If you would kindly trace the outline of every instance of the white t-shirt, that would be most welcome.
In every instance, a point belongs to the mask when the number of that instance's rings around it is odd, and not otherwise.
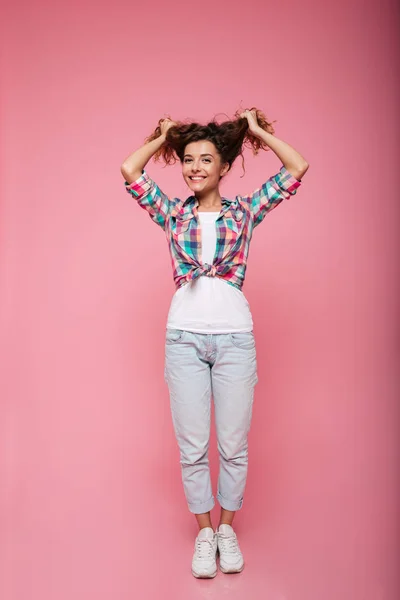
[[[248,332],[253,330],[253,322],[249,304],[242,291],[218,277],[211,277],[203,275],[188,283],[177,290],[172,298],[167,321],[167,328],[180,329],[200,333],[215,333]],[[215,255],[217,239],[215,222],[220,212],[208,212],[198,211],[201,228],[202,256],[202,263],[212,264]]]

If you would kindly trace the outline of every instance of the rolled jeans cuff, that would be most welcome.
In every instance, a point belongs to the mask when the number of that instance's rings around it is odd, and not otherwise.
[[[193,513],[194,514],[200,514],[209,512],[213,508],[215,504],[214,497],[211,497],[208,501],[201,503],[188,503],[189,511]]]
[[[243,502],[243,498],[238,502],[232,501],[225,498],[218,492],[217,494],[217,498],[220,505],[223,509],[231,511],[236,511],[242,508]]]

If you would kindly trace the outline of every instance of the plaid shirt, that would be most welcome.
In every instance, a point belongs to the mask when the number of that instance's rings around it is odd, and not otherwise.
[[[197,210],[199,203],[195,196],[189,196],[184,202],[178,198],[169,198],[157,185],[144,170],[139,178],[130,184],[125,181],[126,191],[136,199],[139,205],[148,212],[152,220],[164,230],[168,242],[172,263],[174,281],[177,289],[202,275],[219,277],[240,290],[244,282],[250,243],[254,228],[259,225],[267,214],[285,199],[295,194],[301,184],[283,165],[279,172],[267,180],[263,185],[248,196],[237,196],[232,200],[222,197],[222,208],[216,221],[217,235],[217,244],[213,264],[202,264],[201,251],[201,230]]]

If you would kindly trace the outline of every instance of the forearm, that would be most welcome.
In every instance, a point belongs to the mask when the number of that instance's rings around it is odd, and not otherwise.
[[[146,143],[135,151],[128,157],[124,161],[121,167],[121,173],[129,183],[139,177],[142,173],[142,171],[150,159],[160,148],[166,140],[165,135],[161,135],[150,142]]]
[[[259,128],[255,134],[268,145],[269,148],[276,154],[283,164],[291,174],[299,180],[307,170],[309,165],[303,156],[287,143],[273,135],[260,128]]]

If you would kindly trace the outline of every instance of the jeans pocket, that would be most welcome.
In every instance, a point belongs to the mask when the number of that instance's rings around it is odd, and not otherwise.
[[[175,344],[182,340],[183,336],[185,332],[184,330],[176,329],[167,329],[166,334],[166,344]]]
[[[248,350],[253,350],[255,347],[255,338],[253,332],[235,332],[228,334],[230,335],[230,339],[233,345],[241,349]]]

